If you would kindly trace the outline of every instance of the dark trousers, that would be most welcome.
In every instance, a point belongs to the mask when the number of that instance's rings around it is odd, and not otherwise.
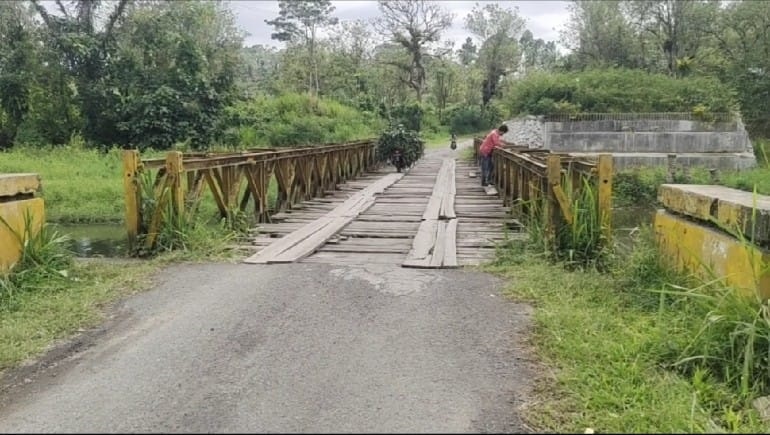
[[[481,179],[482,185],[492,184],[492,174],[494,167],[492,158],[491,153],[490,155],[481,157],[481,169],[482,173]]]

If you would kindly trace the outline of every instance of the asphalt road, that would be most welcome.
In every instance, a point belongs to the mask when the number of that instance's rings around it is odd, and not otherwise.
[[[211,264],[173,266],[159,275],[153,289],[120,302],[106,323],[51,352],[37,363],[8,374],[0,400],[0,432],[424,432],[525,432],[515,410],[525,401],[533,371],[523,348],[530,324],[530,307],[505,300],[500,294],[502,282],[490,275],[463,270],[419,270],[387,265],[332,265],[303,263],[286,265]]]

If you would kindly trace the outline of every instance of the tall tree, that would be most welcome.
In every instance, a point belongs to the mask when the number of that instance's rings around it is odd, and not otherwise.
[[[458,52],[458,56],[461,64],[467,66],[471,64],[476,60],[477,56],[477,48],[473,41],[471,37],[467,37],[465,41]]]
[[[31,21],[27,12],[22,4],[17,2],[0,3],[0,149],[10,146],[25,115],[29,111],[31,81],[33,80],[32,71],[36,49],[32,33]]]
[[[329,0],[288,0],[279,2],[279,16],[272,20],[264,20],[267,24],[272,26],[276,29],[270,38],[281,41],[300,44],[306,48],[311,67],[308,72],[308,90],[313,94],[318,94],[320,86],[319,81],[317,48],[319,30],[331,25],[337,24],[338,18],[331,16],[335,8]]]
[[[634,42],[639,36],[634,33],[622,9],[624,3],[619,0],[593,1],[584,0],[574,0],[568,7],[571,17],[561,33],[563,44],[572,51],[573,62],[577,68],[596,66],[604,67],[609,66],[633,68],[641,66],[639,53],[634,50]]]
[[[716,59],[716,66],[710,69],[724,81],[730,84],[737,90],[741,105],[741,114],[750,133],[760,137],[770,137],[770,62],[770,2],[750,1],[732,2],[721,12],[718,27],[714,33],[721,58]]]
[[[676,76],[687,71],[693,59],[697,57],[699,50],[709,38],[720,6],[718,1],[706,0],[657,0],[651,1],[633,0],[627,2],[628,8],[634,16],[641,17],[640,22],[642,29],[652,36],[656,46],[660,47],[665,60],[665,66],[670,75]]]
[[[540,38],[535,38],[530,30],[525,30],[518,42],[522,53],[522,66],[524,70],[533,69],[549,69],[555,66],[559,57],[559,54],[553,41],[547,42]]]
[[[436,2],[424,0],[380,0],[378,4],[381,15],[379,19],[375,21],[375,26],[379,32],[404,49],[408,55],[407,59],[390,60],[389,64],[404,72],[404,82],[414,91],[418,101],[422,101],[427,76],[425,68],[426,58],[431,56],[431,45],[438,42],[443,31],[451,26],[453,16]]]
[[[100,84],[111,54],[114,49],[114,30],[117,23],[124,15],[130,0],[118,0],[111,8],[103,25],[99,26],[99,17],[106,7],[101,0],[74,0],[65,5],[62,0],[56,0],[55,5],[59,14],[51,15],[40,0],[32,0],[32,4],[45,24],[62,57],[62,61],[74,79],[81,105],[81,110],[85,119],[84,133],[87,138],[99,141],[107,141],[109,127],[105,125],[101,110],[105,104]]]
[[[236,97],[236,82],[242,63],[241,54],[242,36],[235,26],[234,16],[219,2],[164,2],[150,6],[129,16],[121,26],[113,61],[106,70],[106,94],[110,96],[109,105],[103,108],[103,116],[112,122],[115,143],[143,148],[148,146],[158,149],[166,149],[179,142],[189,141],[192,146],[199,149],[208,147],[219,133],[219,121],[224,110]]]
[[[501,77],[513,71],[518,64],[520,54],[518,42],[525,28],[526,21],[519,15],[517,7],[512,8],[505,8],[497,4],[489,4],[482,6],[477,3],[470,13],[465,17],[465,28],[481,40],[481,46],[477,63],[486,71],[482,89],[482,104],[486,106],[497,93]]]

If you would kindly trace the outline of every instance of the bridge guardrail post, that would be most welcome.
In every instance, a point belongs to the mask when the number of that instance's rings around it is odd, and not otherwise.
[[[123,178],[125,201],[125,222],[127,234],[129,250],[133,250],[136,246],[138,236],[140,231],[141,215],[141,186],[139,178],[141,169],[141,160],[138,150],[123,150]]]
[[[182,176],[184,171],[183,166],[183,154],[178,151],[172,151],[167,154],[166,161],[166,168],[168,176],[168,183],[171,193],[172,209],[176,216],[181,216],[184,212],[184,191],[182,183]]]
[[[612,192],[613,170],[613,158],[611,154],[603,154],[599,156],[598,165],[598,181],[599,185],[598,192],[598,201],[600,221],[602,226],[602,230],[607,244],[611,244],[612,232],[611,222],[612,210]]]
[[[547,176],[547,189],[544,193],[547,199],[546,204],[547,209],[545,211],[547,218],[547,231],[548,237],[551,243],[555,243],[559,223],[560,223],[559,215],[560,207],[556,192],[561,186],[561,159],[559,155],[553,154],[549,154],[546,161],[547,167],[546,178]]]

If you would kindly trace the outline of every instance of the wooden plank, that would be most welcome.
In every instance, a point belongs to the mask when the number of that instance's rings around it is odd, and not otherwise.
[[[446,240],[444,250],[444,256],[442,264],[443,267],[448,267],[453,268],[458,267],[456,248],[457,250],[456,240],[457,227],[458,223],[457,219],[453,219],[447,224],[446,233]]]
[[[437,230],[435,239],[435,243],[433,249],[431,259],[429,265],[432,267],[441,267],[443,263],[445,253],[446,239],[446,231],[447,225],[446,221],[439,221],[437,226]]]
[[[372,253],[374,254],[383,253],[407,254],[409,247],[404,248],[375,246],[351,246],[343,244],[327,244],[317,250],[320,252],[336,252],[359,253]]]
[[[430,253],[435,243],[435,239],[438,225],[438,220],[432,219],[423,221],[418,229],[413,241],[412,249],[408,254],[407,259],[425,259]]]
[[[388,174],[353,195],[331,211],[327,215],[309,223],[296,231],[280,239],[257,254],[243,261],[250,263],[270,263],[293,262],[301,259],[311,254],[360,214],[374,203],[374,195],[383,191],[401,178],[404,174]]]

